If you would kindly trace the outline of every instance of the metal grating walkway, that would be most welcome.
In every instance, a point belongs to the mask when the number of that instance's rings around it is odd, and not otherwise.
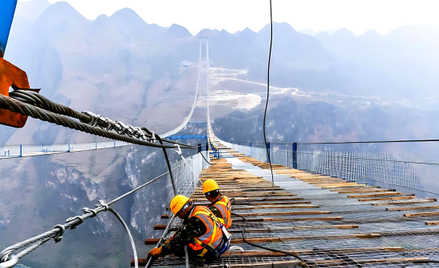
[[[233,211],[247,218],[247,224],[240,218],[234,218],[230,230],[233,235],[232,246],[240,246],[244,251],[228,251],[216,262],[202,267],[222,267],[227,264],[231,267],[439,267],[439,213],[439,205],[435,199],[418,199],[413,194],[348,182],[343,179],[309,173],[274,164],[275,186],[273,193],[265,199],[272,189],[269,165],[226,148],[217,142],[224,158],[210,161],[215,164],[202,171],[200,178],[201,182],[212,177],[216,180],[225,194],[236,199]],[[154,266],[167,267],[185,267],[184,259],[168,256],[156,262]],[[267,251],[250,246],[243,241],[242,232],[245,225],[246,230],[245,237],[247,241],[294,254],[300,257],[304,262],[279,252]],[[207,204],[200,185],[190,197],[200,204]],[[153,244],[157,243],[158,239],[148,239],[146,243]],[[164,229],[164,225],[156,225],[157,229]]]

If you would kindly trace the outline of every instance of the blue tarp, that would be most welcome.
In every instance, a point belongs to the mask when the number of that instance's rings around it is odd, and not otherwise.
[[[5,50],[8,39],[11,26],[16,7],[17,1],[18,0],[0,0],[0,48],[1,52],[0,55],[4,55]]]

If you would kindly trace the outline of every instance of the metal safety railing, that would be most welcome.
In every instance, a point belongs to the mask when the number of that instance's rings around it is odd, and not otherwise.
[[[342,178],[350,182],[365,183],[373,186],[390,187],[395,189],[414,193],[420,197],[439,197],[439,184],[437,184],[439,173],[439,156],[431,156],[406,153],[395,153],[378,151],[372,152],[366,152],[359,150],[341,150],[336,147],[326,146],[320,149],[302,145],[296,143],[284,144],[268,143],[272,163],[303,170],[308,172]],[[250,143],[247,145],[241,145],[223,142],[223,144],[244,154],[267,163],[267,157],[266,150],[261,143],[257,147]]]
[[[5,158],[23,157],[30,156],[42,155],[60,153],[72,152],[76,152],[100,149],[107,148],[112,148],[129,145],[128,143],[120,141],[108,141],[104,142],[97,142],[81,143],[71,142],[64,144],[53,144],[49,145],[45,144],[37,145],[27,145],[23,144],[15,145],[5,145],[0,147],[0,159]]]

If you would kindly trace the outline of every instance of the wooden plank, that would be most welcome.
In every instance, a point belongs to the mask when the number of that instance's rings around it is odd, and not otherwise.
[[[284,192],[288,192],[283,189],[278,187],[274,187],[273,189],[270,187],[258,188],[250,187],[246,188],[242,187],[232,187],[232,188],[224,190],[225,189],[221,188],[220,189],[221,194],[227,195],[230,193],[235,193],[248,192],[255,193],[260,192],[264,193],[267,191]],[[193,193],[205,196],[204,195],[202,191],[203,190],[197,190]]]
[[[425,225],[439,225],[439,221],[427,221],[426,220]]]
[[[438,200],[434,199],[427,199],[423,200],[407,201],[385,202],[375,203],[371,203],[371,205],[375,206],[392,205],[406,205],[410,204],[427,203],[435,202]]]
[[[355,193],[359,194],[364,193],[372,193],[389,192],[393,192],[397,190],[393,189],[369,189],[365,188],[367,189],[355,190],[346,189],[338,190],[330,190],[332,191],[336,191],[340,194],[348,194]]]
[[[291,201],[300,200],[304,200],[304,198],[298,198],[294,197],[290,198],[272,198],[270,197],[265,200],[270,201]],[[247,198],[240,198],[238,197],[234,199],[239,202],[248,202],[261,201],[261,199]],[[206,198],[194,198],[191,200],[196,201],[206,201]],[[269,196],[268,192],[266,196],[265,194],[265,197]]]
[[[419,207],[398,207],[390,208],[386,208],[386,210],[391,211],[400,211],[411,210],[432,209],[439,209],[439,206],[421,206]]]
[[[372,197],[385,196],[398,195],[403,194],[400,192],[387,192],[383,193],[376,193],[370,194],[354,195],[349,195],[348,198],[355,198]]]
[[[246,233],[264,233],[275,232],[293,230],[304,230],[325,229],[354,229],[359,227],[360,226],[353,224],[355,225],[325,225],[303,226],[293,226],[295,227],[289,226],[283,227],[267,228],[253,229],[246,228]],[[240,233],[244,230],[240,229],[229,229],[228,231],[232,233]]]
[[[404,214],[404,217],[416,217],[431,216],[435,216],[439,215],[439,212],[426,212],[424,213],[410,213]]]
[[[243,206],[241,207],[233,206],[233,210],[251,210],[255,209],[259,210],[268,209],[281,209],[300,208],[319,208],[319,205],[266,205],[264,206]]]
[[[264,193],[228,193],[224,195],[227,195],[229,197],[237,197],[235,196],[242,197],[264,197],[268,195],[270,191],[271,190],[268,190]],[[297,194],[293,194],[289,192],[281,193],[275,192],[270,195],[272,196],[280,197],[285,196],[297,196]],[[191,195],[195,198],[206,198],[204,194],[193,194],[195,195]]]
[[[353,183],[355,184],[346,184],[342,185],[342,184],[337,185],[333,185],[319,186],[324,189],[339,188],[348,188],[361,186],[365,186],[368,184],[359,184]]]
[[[257,205],[263,207],[266,205],[274,205],[289,204],[287,205],[296,204],[310,204],[313,202],[309,201],[277,201],[273,202],[267,201],[268,202],[263,201],[255,202],[239,201],[238,199],[232,206],[234,208],[237,206],[242,206],[246,205],[250,206]],[[194,202],[194,204],[198,205],[202,205],[206,206],[209,205],[209,204],[206,199],[204,200]],[[166,207],[166,210],[170,210],[169,207]]]
[[[380,198],[367,198],[357,199],[360,201],[370,201],[387,200],[401,200],[410,199],[414,199],[417,197],[413,196],[399,196],[401,197],[396,197]]]
[[[275,216],[294,215],[308,215],[325,214],[329,214],[332,212],[328,211],[289,211],[287,212],[270,212],[250,213],[240,213],[238,214],[244,217],[261,216]]]
[[[331,252],[341,254],[363,252],[402,252],[406,250],[402,247],[378,247],[374,248],[357,248],[335,249],[331,250]],[[286,256],[286,254],[281,252],[276,252],[264,250],[248,250],[244,251],[229,251],[225,252],[222,256],[233,256],[242,257],[275,256]],[[315,250],[311,249],[305,249],[303,250],[282,250],[291,254],[314,254]]]
[[[264,262],[252,263],[232,264],[234,263],[228,264],[228,267],[233,267],[231,268],[238,267],[256,267],[260,268],[281,267],[287,267],[300,266],[302,265],[301,261],[297,260],[290,260],[286,261],[282,261]],[[218,267],[216,268],[225,267],[222,265],[209,265],[207,266],[201,266],[203,267],[207,267],[211,268]]]
[[[376,233],[369,234],[355,234],[333,235],[310,236],[301,235],[301,236],[280,237],[276,237],[256,238],[246,238],[246,241],[253,243],[274,243],[290,241],[307,240],[313,239],[314,240],[323,240],[346,239],[350,239],[354,238],[365,239],[371,239],[380,238],[382,234]],[[241,238],[232,238],[231,243],[234,244],[238,244],[247,243]]]
[[[247,222],[269,222],[296,221],[328,221],[339,220],[343,220],[343,216],[336,216],[334,217],[325,217],[305,218],[247,218]],[[244,222],[244,220],[242,219],[236,219],[232,221],[235,222]]]
[[[345,189],[335,189],[329,190],[334,192],[336,191],[338,192],[349,191],[361,191],[376,190],[381,188],[378,186],[367,186],[365,187],[361,187]]]
[[[309,201],[286,201],[272,202],[269,200],[267,201],[261,201],[257,202],[257,201],[252,202],[240,201],[235,202],[234,206],[235,205],[262,205],[260,206],[266,205],[270,205],[289,204],[310,204],[313,202]],[[300,199],[303,200],[304,200],[304,198]]]
[[[432,261],[429,258],[425,257],[414,257],[412,258],[397,258],[375,259],[353,259],[349,261],[348,261],[350,265],[355,266],[355,264],[371,264],[386,263],[390,264],[397,263],[423,263]],[[308,264],[309,263],[313,263],[316,265],[335,266],[344,265],[348,264],[346,260],[341,259],[325,260],[319,260],[307,259]]]
[[[156,245],[159,241],[161,239],[146,239],[145,241],[145,245]]]
[[[167,226],[168,225],[154,225],[154,230],[165,230]]]

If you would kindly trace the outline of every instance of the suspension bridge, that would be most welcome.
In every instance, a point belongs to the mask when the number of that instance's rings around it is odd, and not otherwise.
[[[47,231],[3,249],[0,253],[0,267],[14,267],[29,254],[38,254],[37,248],[49,241],[61,242],[66,231],[71,231],[100,213],[110,212],[119,220],[127,233],[133,252],[132,266],[186,267],[193,265],[189,260],[170,256],[155,261],[139,258],[130,228],[111,205],[159,180],[169,181],[168,202],[176,194],[188,195],[198,204],[207,204],[201,190],[202,182],[213,177],[219,184],[223,193],[235,199],[233,206],[232,247],[218,260],[203,267],[308,267],[439,267],[439,205],[437,201],[439,190],[431,180],[436,175],[439,164],[436,158],[421,158],[417,156],[330,150],[320,150],[297,143],[286,144],[266,143],[267,148],[226,142],[217,137],[213,131],[210,114],[209,54],[208,39],[199,41],[198,73],[193,103],[189,113],[180,125],[170,131],[160,135],[146,128],[135,127],[88,112],[79,113],[67,107],[51,102],[35,92],[18,89],[10,94],[0,94],[0,108],[24,116],[28,116],[109,139],[108,142],[79,144],[73,143],[54,145],[1,147],[1,159],[9,158],[104,149],[135,144],[163,149],[169,171],[109,201],[101,200],[95,209],[83,208],[83,214],[75,216]],[[148,237],[144,242],[148,245],[160,245],[175,232],[182,222],[166,209],[154,229],[164,231],[160,237]],[[197,111],[197,101],[200,97],[200,81],[203,72],[202,57],[203,43],[206,51],[206,66],[204,71],[206,82],[206,122],[191,121]],[[190,124],[206,124],[206,134],[189,136],[178,134]],[[175,141],[186,139],[206,140],[207,149]],[[171,149],[178,153],[181,160],[170,164],[166,151]],[[198,147],[198,153],[189,157],[183,157],[182,149],[193,149]]]

